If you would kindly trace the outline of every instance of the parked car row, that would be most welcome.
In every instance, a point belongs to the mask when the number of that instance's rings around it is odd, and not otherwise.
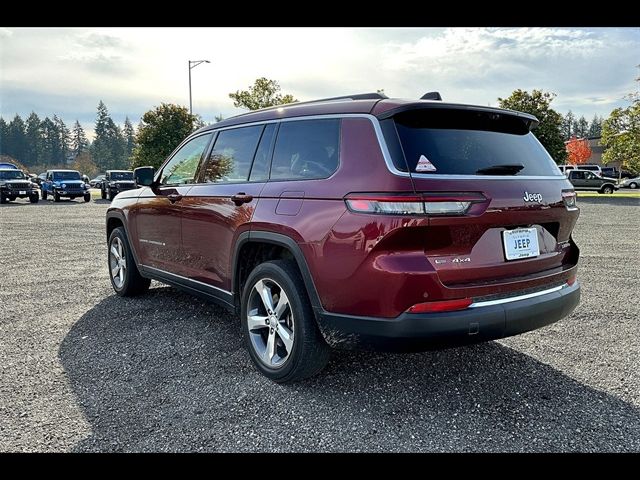
[[[51,198],[54,202],[58,202],[63,198],[75,199],[82,198],[86,203],[91,200],[90,187],[101,188],[101,198],[111,200],[120,192],[135,188],[132,171],[120,170],[109,170],[104,174],[91,180],[76,170],[58,169],[49,170],[38,175],[26,173],[19,169],[14,164],[2,163],[0,167],[0,204],[20,198],[28,198],[32,203],[36,203],[40,197],[44,200]]]

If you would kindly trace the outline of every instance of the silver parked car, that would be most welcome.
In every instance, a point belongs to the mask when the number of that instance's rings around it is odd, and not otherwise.
[[[640,177],[637,177],[633,178],[626,179],[619,185],[623,188],[627,188],[636,189],[640,187]]]

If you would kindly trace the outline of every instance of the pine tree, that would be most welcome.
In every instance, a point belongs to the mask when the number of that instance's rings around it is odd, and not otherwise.
[[[5,120],[1,117],[0,118],[0,155],[7,154],[6,148],[6,144],[8,137],[8,126]]]
[[[53,117],[53,121],[56,126],[58,131],[59,153],[59,158],[58,163],[67,163],[67,159],[70,149],[71,133],[66,125],[63,120],[55,115]]]
[[[41,121],[38,115],[32,111],[25,123],[25,139],[26,143],[25,148],[25,155],[24,164],[30,166],[40,164],[42,160],[43,138],[42,139]]]
[[[564,117],[563,117],[561,129],[563,138],[564,141],[568,141],[574,134],[574,130],[573,129],[575,121],[575,116],[570,109]]]
[[[125,118],[123,131],[124,139],[126,143],[125,151],[125,155],[127,160],[127,164],[129,163],[129,159],[132,154],[133,150],[135,147],[135,131],[128,117]]]
[[[602,133],[602,126],[603,118],[598,116],[599,115],[595,114],[589,126],[588,132],[588,136],[591,137],[600,137]]]
[[[25,126],[24,122],[20,116],[16,114],[13,120],[8,124],[7,147],[7,154],[11,156],[20,162],[23,162],[25,158]]]
[[[73,126],[71,136],[71,146],[74,158],[84,151],[88,149],[89,143],[86,137],[84,130],[80,124],[78,120],[76,120]]]
[[[575,135],[579,138],[584,138],[587,136],[588,132],[589,123],[588,122],[583,115],[576,121],[575,126]]]
[[[126,154],[127,142],[119,126],[113,121],[108,112],[106,105],[101,100],[98,105],[95,132],[95,139],[91,146],[91,153],[95,163],[103,170],[126,168],[128,164],[128,158]]]
[[[59,163],[57,159],[60,158],[60,147],[59,136],[57,127],[53,121],[47,117],[41,122],[42,136],[42,162],[48,166],[55,166]]]

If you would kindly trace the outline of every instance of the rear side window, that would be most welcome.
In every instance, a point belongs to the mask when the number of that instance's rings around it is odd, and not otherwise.
[[[339,153],[340,119],[322,119],[318,120],[306,120],[282,122],[278,132],[270,174],[270,179],[317,179],[328,178],[337,170],[339,163]]]
[[[220,131],[212,151],[202,171],[202,182],[207,183],[247,182],[252,161],[263,129],[262,125],[238,128]]]
[[[400,113],[394,117],[395,124],[404,158],[394,155],[394,162],[399,170],[414,173],[476,175],[559,175],[558,167],[544,148],[520,119],[507,115],[467,110],[424,109]]]

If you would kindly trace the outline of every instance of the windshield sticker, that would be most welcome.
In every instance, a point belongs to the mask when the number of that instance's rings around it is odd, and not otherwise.
[[[435,171],[436,171],[436,167],[423,155],[421,155],[415,169],[416,172]]]

